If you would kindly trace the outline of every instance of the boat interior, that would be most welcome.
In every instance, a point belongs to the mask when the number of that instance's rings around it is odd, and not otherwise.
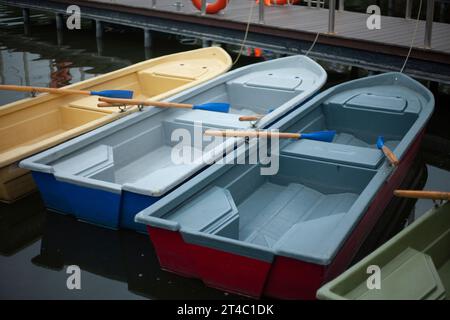
[[[86,125],[94,124],[96,126],[110,121],[116,117],[110,116],[108,121],[104,118],[112,113],[117,114],[119,108],[97,108],[98,96],[63,95],[59,96],[45,94],[25,101],[21,101],[4,106],[0,112],[0,134],[11,138],[0,141],[0,153],[15,151],[31,147],[36,143],[71,131]],[[217,60],[199,59],[191,59],[187,56],[183,63],[164,58],[169,61],[149,61],[96,78],[87,80],[82,83],[67,87],[73,89],[96,91],[107,90],[113,88],[117,90],[133,90],[135,99],[161,98],[165,97],[167,93],[202,77],[211,72],[217,75],[217,71],[221,66]]]
[[[217,178],[192,185],[189,198],[178,197],[176,201],[155,211],[149,210],[149,215],[158,219],[149,224],[162,225],[164,220],[170,221],[169,225],[178,224],[182,234],[197,244],[215,243],[213,247],[224,248],[233,243],[209,237],[219,236],[243,242],[251,246],[244,249],[248,253],[257,250],[252,245],[272,249],[281,254],[309,259],[315,257],[322,261],[331,254],[330,248],[338,246],[341,236],[335,238],[335,243],[329,246],[324,244],[337,229],[345,233],[353,225],[377,188],[378,179],[374,179],[386,161],[383,154],[376,146],[377,136],[384,136],[387,145],[401,157],[399,146],[411,142],[417,132],[413,132],[420,113],[429,105],[429,101],[406,85],[391,86],[378,83],[378,85],[355,89],[332,91],[313,100],[303,108],[298,108],[289,116],[280,120],[277,126],[281,131],[306,133],[324,130],[335,130],[337,134],[331,143],[304,139],[296,140],[289,139],[280,142],[279,170],[277,174],[270,176],[261,175],[260,170],[263,165],[236,165],[214,174]],[[147,221],[145,209],[137,221]],[[180,199],[187,201],[184,205]]]
[[[203,137],[203,131],[210,128],[223,129],[233,128],[238,129],[250,128],[251,123],[238,121],[239,115],[266,114],[275,106],[280,106],[287,103],[303,92],[310,84],[295,68],[250,72],[225,82],[221,82],[212,87],[181,100],[175,98],[176,102],[199,104],[213,102],[231,103],[231,113],[223,113],[200,110],[158,109],[146,110],[142,113],[141,120],[100,140],[96,141],[61,158],[44,164],[51,165],[56,173],[61,172],[97,180],[124,185],[124,188],[149,190],[155,194],[165,192],[182,178],[191,174],[198,168],[199,163],[177,163],[172,160],[174,145],[183,149],[183,156],[192,156],[188,158],[192,162],[202,156],[202,151],[211,150],[223,142],[222,138]],[[279,79],[274,83],[273,78]]]

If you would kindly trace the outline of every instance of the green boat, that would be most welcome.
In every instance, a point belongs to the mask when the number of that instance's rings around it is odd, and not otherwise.
[[[350,299],[379,300],[450,300],[450,201],[441,206],[434,208],[417,220],[371,254],[353,266],[341,275],[325,285],[317,293],[317,299],[335,300]],[[378,287],[376,278],[377,267],[380,275]]]

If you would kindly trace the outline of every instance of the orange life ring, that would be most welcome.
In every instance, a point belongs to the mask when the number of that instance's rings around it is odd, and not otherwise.
[[[296,4],[301,2],[301,0],[264,0],[266,6],[271,6],[272,4],[281,5],[292,4]],[[255,1],[258,3],[259,3],[259,0]]]
[[[228,1],[226,0],[218,0],[213,3],[208,3],[206,7],[206,13],[210,14],[214,14],[226,8]],[[202,5],[201,4],[201,0],[192,0],[193,5],[199,10],[201,10]]]

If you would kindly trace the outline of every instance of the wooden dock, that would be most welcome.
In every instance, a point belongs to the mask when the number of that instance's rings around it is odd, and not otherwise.
[[[413,39],[417,20],[386,16],[381,16],[381,29],[369,30],[366,25],[369,14],[335,10],[335,33],[328,34],[329,9],[304,6],[277,6],[265,7],[264,22],[260,22],[259,7],[254,0],[230,0],[228,7],[218,14],[203,14],[193,6],[191,0],[36,0],[0,0],[0,3],[33,10],[51,12],[56,14],[61,29],[62,19],[68,6],[74,4],[80,6],[82,19],[91,19],[97,22],[97,38],[101,37],[102,22],[129,26],[143,29],[147,47],[151,42],[150,30],[183,36],[204,39],[206,46],[212,42],[238,45],[242,43],[249,19],[250,23],[246,45],[265,49],[282,54],[295,54],[304,53],[309,49],[317,34],[320,33],[316,44],[310,54],[311,57],[334,63],[355,66],[376,72],[399,71],[402,67]],[[450,84],[450,24],[434,22],[432,31],[431,48],[424,48],[425,20],[418,23],[413,49],[405,71],[409,75],[420,79]],[[428,0],[423,0],[422,12],[426,12]],[[416,16],[418,12],[413,12],[412,17]],[[181,6],[174,5],[181,2]]]
[[[335,34],[331,35],[327,34],[329,9],[303,6],[273,6],[265,8],[264,24],[259,24],[258,6],[254,0],[231,0],[227,8],[218,14],[202,16],[189,0],[180,1],[181,7],[174,5],[176,1],[172,0],[157,0],[154,8],[150,0],[92,0],[84,2],[114,5],[120,10],[134,11],[138,9],[146,9],[141,14],[190,22],[192,23],[244,30],[252,12],[250,32],[265,33],[301,40],[311,41],[319,31],[320,32],[319,43],[341,46],[403,56],[407,55],[416,27],[416,19],[406,19],[397,17],[381,16],[381,29],[369,30],[366,25],[369,14],[336,10]],[[430,49],[424,49],[425,21],[421,20],[418,26],[411,57],[431,61],[450,64],[450,24],[434,22]],[[426,1],[423,1],[422,12],[426,11]]]

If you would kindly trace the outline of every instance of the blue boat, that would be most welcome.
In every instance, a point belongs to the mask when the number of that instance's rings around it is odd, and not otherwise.
[[[215,145],[202,137],[202,131],[198,132],[200,121],[204,129],[230,128],[243,129],[254,127],[265,128],[309,98],[323,86],[326,80],[326,72],[319,64],[304,56],[294,56],[255,64],[237,69],[197,87],[189,89],[166,100],[170,102],[201,104],[213,102],[231,103],[230,113],[224,113],[196,110],[158,108],[150,107],[41,153],[21,162],[19,166],[30,170],[47,207],[55,211],[76,216],[80,220],[115,229],[122,227],[145,232],[145,226],[134,222],[134,215],[161,198],[181,183],[204,169],[224,152],[228,152],[244,140],[232,138]],[[184,129],[191,137],[200,136],[202,143],[199,148],[192,147],[190,141],[187,146],[197,160],[201,157],[208,161],[194,161],[188,164],[176,164],[171,160],[174,145],[173,136],[178,129]],[[257,122],[238,121],[241,115],[263,115]]]

